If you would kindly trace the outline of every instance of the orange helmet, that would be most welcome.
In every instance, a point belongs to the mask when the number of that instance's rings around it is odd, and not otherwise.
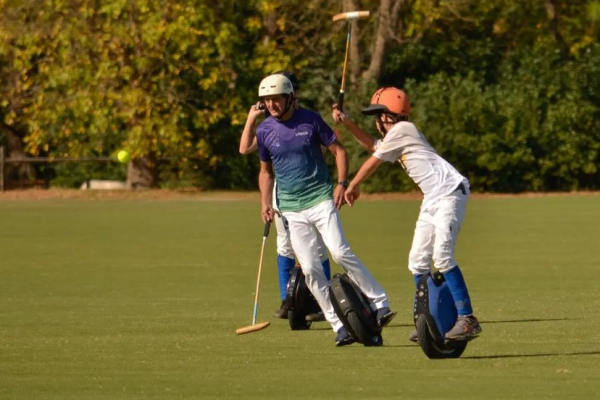
[[[403,91],[394,87],[385,87],[377,90],[373,95],[371,99],[370,105],[362,110],[362,113],[366,115],[371,115],[383,113],[409,117],[410,111],[410,103],[407,94]]]

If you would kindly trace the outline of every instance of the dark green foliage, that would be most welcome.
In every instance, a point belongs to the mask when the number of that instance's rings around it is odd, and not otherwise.
[[[320,112],[330,124],[330,108],[339,92],[347,26],[331,22],[331,15],[343,11],[341,2],[326,0],[308,2],[297,0],[226,1],[214,2],[204,0],[164,1],[56,3],[34,0],[21,7],[19,2],[0,2],[0,143],[7,145],[7,129],[23,141],[23,148],[33,156],[74,157],[114,156],[119,149],[128,148],[134,156],[161,160],[157,166],[161,186],[231,189],[256,189],[257,157],[238,154],[238,143],[248,109],[257,99],[257,86],[263,76],[282,68],[291,70],[301,79],[301,105]],[[413,120],[442,155],[468,176],[475,190],[505,192],[599,189],[600,51],[597,45],[600,16],[599,0],[570,0],[481,2],[468,0],[457,2],[406,2],[400,16],[401,28],[388,43],[383,71],[375,83],[361,74],[347,80],[346,107],[357,122],[376,135],[372,118],[363,118],[359,112],[379,85],[405,87],[413,103]],[[121,179],[122,173],[106,165],[53,165],[44,174],[53,177],[53,185],[75,186],[90,176]],[[360,21],[359,56],[355,60],[361,72],[367,70],[376,36],[380,1],[362,0],[355,4],[373,12],[371,19]],[[366,191],[414,191],[415,186],[397,165],[386,165],[362,187]],[[351,172],[356,171],[367,156],[342,129],[350,155]]]
[[[486,85],[483,77],[474,72],[464,76],[437,73],[425,82],[410,81],[406,86],[413,99],[414,107],[413,119],[440,153],[470,178],[475,190],[486,191],[518,192],[527,190],[542,191],[598,189],[600,175],[598,171],[600,142],[598,127],[597,101],[588,82],[598,80],[598,69],[595,65],[600,57],[600,48],[592,47],[580,61],[562,61],[556,48],[535,46],[518,52],[498,66],[498,83]]]

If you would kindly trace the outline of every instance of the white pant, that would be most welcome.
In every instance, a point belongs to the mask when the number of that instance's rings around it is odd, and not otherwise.
[[[334,261],[342,267],[371,301],[371,307],[374,311],[380,308],[389,306],[387,295],[384,290],[369,271],[352,251],[344,235],[338,212],[332,200],[327,200],[308,209],[296,212],[283,212],[289,224],[290,239],[297,258],[305,275],[307,285],[323,311],[326,318],[336,333],[343,325],[335,313],[329,295],[329,286],[320,262],[318,247],[317,232],[320,233]]]
[[[409,256],[409,270],[414,274],[427,274],[431,269],[431,261],[443,274],[457,265],[454,256],[455,244],[465,216],[469,190],[466,186],[464,195],[460,189],[440,199],[427,209],[420,212],[416,225],[412,245]]]
[[[288,224],[284,216],[275,216],[275,223],[277,234],[277,254],[287,258],[294,259],[295,255],[291,242],[289,233]],[[321,235],[317,232],[318,249],[321,262],[322,262],[328,259],[328,255]],[[273,208],[279,212],[276,199],[276,185],[275,183],[273,193]]]
[[[275,223],[277,234],[277,254],[294,260],[295,255],[290,238],[289,230],[287,226],[288,223],[284,216],[275,216]],[[320,233],[316,230],[317,238],[317,244],[319,256],[321,263],[329,258],[326,248]]]

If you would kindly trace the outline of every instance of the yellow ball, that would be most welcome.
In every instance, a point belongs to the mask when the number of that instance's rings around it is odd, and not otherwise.
[[[118,152],[117,157],[118,161],[122,163],[127,163],[130,161],[131,157],[131,156],[128,151],[124,150],[122,150]]]

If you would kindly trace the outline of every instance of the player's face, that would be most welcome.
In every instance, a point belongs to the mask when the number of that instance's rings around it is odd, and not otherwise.
[[[272,95],[270,96],[264,96],[263,100],[269,112],[272,116],[277,118],[281,118],[283,113],[285,109],[286,99],[283,95]]]

